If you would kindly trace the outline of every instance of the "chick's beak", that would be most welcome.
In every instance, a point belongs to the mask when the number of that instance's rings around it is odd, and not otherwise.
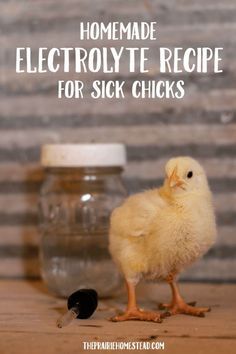
[[[177,173],[177,166],[176,166],[171,174],[168,179],[168,181],[170,188],[178,187],[182,187],[185,183],[185,181],[180,178]]]

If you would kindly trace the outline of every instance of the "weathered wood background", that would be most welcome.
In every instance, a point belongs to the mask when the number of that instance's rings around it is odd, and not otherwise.
[[[214,281],[235,281],[236,255],[236,119],[235,59],[236,49],[236,0],[152,0],[101,0],[66,0],[1,0],[0,5],[0,135],[0,277],[37,277],[39,273],[38,267],[37,246],[39,239],[37,231],[37,196],[42,177],[39,165],[39,148],[41,144],[51,142],[123,142],[127,144],[129,161],[125,174],[126,183],[130,192],[159,184],[163,175],[163,166],[166,160],[173,155],[188,154],[198,158],[206,168],[214,194],[219,228],[219,238],[217,244],[203,259],[184,275],[184,279]],[[201,74],[181,75],[186,81],[186,97],[181,100],[134,100],[127,92],[125,100],[92,100],[88,94],[84,100],[57,100],[56,95],[56,81],[60,79],[82,79],[90,83],[95,75],[61,74],[20,75],[15,73],[15,48],[29,46],[35,51],[40,47],[86,46],[87,48],[110,45],[108,41],[85,42],[79,43],[78,29],[80,21],[159,21],[158,42],[147,44],[153,49],[151,59],[153,70],[146,76],[129,74],[124,66],[116,79],[131,81],[137,78],[160,80],[155,54],[155,46],[197,47],[201,46],[224,47],[223,74]],[[107,79],[106,75],[100,74],[95,77]],[[121,42],[115,44],[120,47]]]

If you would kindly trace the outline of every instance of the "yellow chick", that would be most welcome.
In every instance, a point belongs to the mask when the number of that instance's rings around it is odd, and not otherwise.
[[[170,304],[162,305],[167,308],[169,316],[178,313],[199,316],[204,316],[205,312],[211,310],[207,308],[198,308],[186,303],[179,293],[176,281],[176,277],[182,270],[204,254],[214,242],[216,237],[216,225],[211,193],[204,170],[197,161],[189,157],[177,157],[169,160],[165,168],[166,176],[162,187],[134,195],[126,199],[122,205],[114,210],[111,216],[109,243],[109,249],[114,260],[124,275],[128,294],[128,305],[125,313],[112,319],[113,321],[142,320],[160,322],[163,316],[159,312],[143,311],[139,309],[136,302],[135,287],[141,278],[166,280],[170,284],[173,298]]]

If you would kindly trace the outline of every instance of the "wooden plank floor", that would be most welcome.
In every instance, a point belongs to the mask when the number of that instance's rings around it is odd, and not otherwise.
[[[212,353],[216,354],[225,353],[236,353],[236,285],[190,284],[181,284],[182,293],[188,301],[197,300],[199,305],[211,305],[212,311],[204,318],[192,317],[181,315],[168,318],[161,324],[131,321],[123,323],[112,323],[107,320],[116,310],[125,308],[125,298],[123,294],[114,299],[107,301],[100,301],[98,310],[92,319],[82,321],[76,320],[69,326],[59,330],[55,324],[57,319],[65,310],[65,301],[49,294],[42,283],[36,281],[0,280],[0,354],[16,354],[26,353],[39,354],[63,353],[67,354],[89,352],[97,352],[83,350],[83,341],[143,341],[147,342],[156,341],[165,342],[165,349],[161,352],[179,354]],[[142,284],[138,290],[138,297],[142,307],[155,309],[157,302],[167,301],[170,295],[168,287],[164,284]],[[125,350],[121,353],[129,352]]]

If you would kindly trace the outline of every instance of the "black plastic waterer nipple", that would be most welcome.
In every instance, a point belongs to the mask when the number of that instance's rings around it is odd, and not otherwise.
[[[81,289],[73,293],[68,297],[67,304],[68,309],[67,313],[60,318],[57,322],[57,327],[61,328],[69,324],[72,320],[76,318],[81,319],[85,319],[89,318],[93,314],[97,307],[98,303],[98,296],[97,292],[93,289]]]

